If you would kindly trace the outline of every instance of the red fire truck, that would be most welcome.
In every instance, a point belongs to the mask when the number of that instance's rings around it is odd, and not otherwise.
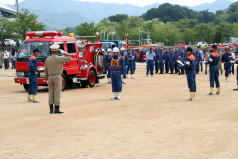
[[[37,48],[41,51],[41,55],[38,58],[38,66],[39,70],[38,83],[39,86],[47,86],[47,79],[45,78],[45,74],[44,69],[46,58],[50,56],[50,45],[57,43],[56,44],[60,45],[60,49],[69,53],[70,53],[73,60],[64,64],[62,78],[62,88],[63,90],[69,86],[71,86],[74,84],[78,84],[83,87],[89,86],[90,87],[94,87],[96,83],[98,83],[100,78],[101,79],[105,77],[104,73],[104,69],[102,63],[103,56],[101,53],[101,43],[90,43],[90,44],[85,41],[78,41],[73,37],[65,36],[61,33],[56,31],[38,31],[36,32],[29,32],[25,34],[27,38],[24,42],[20,50],[19,54],[17,58],[16,67],[16,74],[15,83],[21,84],[27,91],[29,86],[28,71],[28,59],[32,54],[34,49]]]

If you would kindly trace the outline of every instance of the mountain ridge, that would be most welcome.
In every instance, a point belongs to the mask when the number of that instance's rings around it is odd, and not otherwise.
[[[119,14],[126,14],[130,16],[140,16],[152,8],[156,8],[161,4],[157,3],[143,7],[138,6],[129,4],[104,3],[98,2],[74,1],[76,0],[47,0],[47,3],[42,3],[42,0],[25,0],[19,3],[20,8],[24,8],[28,9],[33,13],[39,15],[39,20],[45,24],[47,28],[56,29],[62,29],[66,27],[75,27],[75,26],[85,22],[98,22],[104,18],[106,18],[112,15]],[[212,3],[206,3],[193,7],[188,7],[195,10],[205,10],[209,9],[211,11],[215,12],[214,7],[210,7],[215,5],[218,10],[227,8],[233,1],[227,0],[217,0]],[[12,8],[15,6],[11,6]]]

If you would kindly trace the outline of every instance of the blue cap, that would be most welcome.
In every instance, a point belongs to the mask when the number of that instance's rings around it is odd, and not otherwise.
[[[33,50],[33,53],[38,52],[40,52],[40,50],[36,48],[36,49]]]

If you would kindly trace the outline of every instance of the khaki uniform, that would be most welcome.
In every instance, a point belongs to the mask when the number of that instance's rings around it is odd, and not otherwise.
[[[64,54],[67,56],[59,56],[55,54],[52,54],[51,56],[47,58],[45,66],[45,71],[47,79],[48,78],[49,96],[49,104],[61,105],[60,104],[61,93],[62,85],[62,79],[61,75],[63,71],[63,64],[72,60],[70,54]]]

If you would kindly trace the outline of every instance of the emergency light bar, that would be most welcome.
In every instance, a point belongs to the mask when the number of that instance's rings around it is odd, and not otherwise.
[[[41,37],[48,36],[52,37],[57,36],[63,36],[63,33],[62,33],[55,31],[37,31],[35,32],[27,32],[25,35],[31,38],[34,37]]]

